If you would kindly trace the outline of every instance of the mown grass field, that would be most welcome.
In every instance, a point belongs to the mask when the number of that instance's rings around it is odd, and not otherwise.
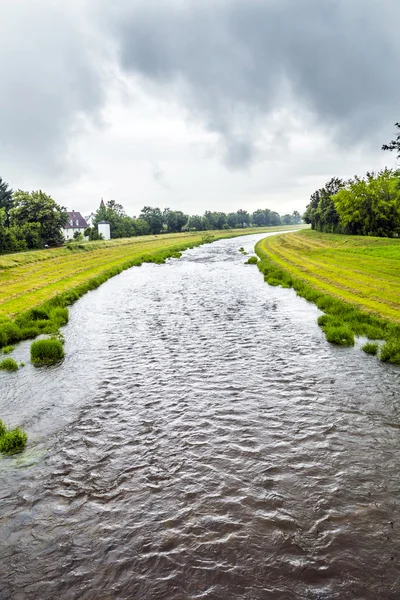
[[[259,250],[266,253],[273,261],[296,277],[304,280],[319,290],[356,305],[362,309],[400,323],[400,239],[394,239],[326,234],[308,230],[303,231],[264,239],[259,245]]]
[[[371,340],[381,340],[387,343],[366,343],[363,349],[366,353],[379,354],[380,359],[400,366],[400,239],[394,239],[327,234],[304,230],[282,236],[274,236],[260,241],[256,246],[256,252],[261,259],[259,266],[269,284],[294,288],[299,295],[315,303],[326,314],[317,319],[329,342],[344,345],[354,345],[354,336],[364,336]]]
[[[89,243],[76,245],[71,249],[66,247],[4,255],[0,255],[0,317],[12,318],[24,311],[40,305],[58,294],[74,288],[109,270],[133,260],[137,260],[139,264],[144,260],[150,262],[153,257],[157,262],[160,254],[165,257],[202,242],[205,235],[213,236],[214,240],[246,234],[284,230],[284,228],[264,228],[176,234],[167,234]]]

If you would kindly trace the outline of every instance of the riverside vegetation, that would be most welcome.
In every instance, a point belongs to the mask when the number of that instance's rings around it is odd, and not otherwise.
[[[400,239],[354,236],[320,233],[309,229],[283,236],[274,236],[260,241],[256,246],[256,252],[261,259],[258,265],[268,284],[294,288],[297,294],[314,303],[326,314],[319,316],[318,322],[330,342],[341,345],[354,345],[354,336],[365,336],[369,340],[362,348],[368,354],[378,354],[382,361],[400,365]]]

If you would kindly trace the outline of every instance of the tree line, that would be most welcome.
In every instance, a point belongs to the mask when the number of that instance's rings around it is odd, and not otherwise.
[[[376,173],[367,173],[365,177],[356,176],[346,181],[336,177],[327,182],[325,186],[315,191],[311,196],[310,201],[303,216],[305,222],[311,224],[312,229],[323,232],[353,235],[365,235],[381,237],[391,237],[400,235],[400,171],[386,168]]]
[[[101,239],[97,226],[99,222],[104,220],[110,223],[111,237],[116,238],[137,236],[167,232],[200,231],[257,226],[288,225],[301,223],[301,216],[297,211],[281,216],[277,213],[268,209],[255,211],[251,214],[245,210],[240,210],[230,213],[207,211],[202,215],[190,216],[181,211],[175,211],[168,208],[162,209],[145,205],[137,218],[128,216],[123,207],[113,199],[105,203],[102,201],[93,219],[93,226],[84,231],[90,240]],[[29,192],[19,190],[15,192],[0,178],[0,253],[22,251],[60,245],[65,241],[61,230],[66,224],[69,217],[65,207],[61,206],[50,196],[40,190]],[[76,233],[75,238],[83,237]]]
[[[105,203],[102,202],[93,219],[93,226],[87,233],[90,239],[96,239],[98,235],[97,230],[98,223],[103,220],[110,222],[111,238],[117,238],[151,234],[170,233],[188,231],[202,231],[252,227],[258,227],[301,224],[301,214],[297,211],[281,216],[276,212],[268,209],[258,210],[252,213],[241,209],[235,212],[228,213],[213,211],[207,211],[202,215],[188,215],[181,211],[175,211],[168,208],[162,209],[158,207],[145,206],[141,211],[138,218],[127,216],[122,205],[112,200]]]

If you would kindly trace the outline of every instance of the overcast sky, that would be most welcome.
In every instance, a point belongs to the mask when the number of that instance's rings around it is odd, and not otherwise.
[[[97,208],[101,198],[118,200],[130,215],[137,215],[144,205],[168,207],[194,214],[206,211],[269,208],[281,213],[304,210],[311,193],[333,176],[346,177],[397,164],[395,155],[381,152],[381,145],[393,138],[394,123],[400,119],[399,34],[400,2],[391,0],[171,0],[0,0],[0,176],[15,189],[43,189],[61,204],[86,214]]]

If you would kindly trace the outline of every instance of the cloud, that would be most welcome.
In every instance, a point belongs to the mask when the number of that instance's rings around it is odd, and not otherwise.
[[[31,171],[54,174],[65,169],[67,161],[69,139],[85,127],[86,122],[98,119],[104,96],[102,64],[103,55],[99,41],[89,29],[80,3],[43,0],[20,0],[16,2],[0,0],[1,7],[2,31],[0,38],[0,80],[2,88],[0,94],[0,158],[3,163],[12,162],[15,169],[21,172]]]
[[[152,167],[152,175],[155,182],[163,188],[167,190],[171,189],[170,185],[167,183],[166,178],[166,174],[159,164],[153,164]]]
[[[400,92],[400,79],[396,76],[400,44],[396,24],[400,15],[400,6],[392,0],[323,0],[185,0],[123,0],[113,3],[95,1],[101,24],[114,41],[122,69],[142,76],[144,85],[157,86],[158,92],[178,97],[193,117],[211,131],[218,133],[225,148],[225,162],[232,167],[250,164],[257,155],[257,145],[264,120],[283,106],[290,106],[294,112],[308,114],[318,126],[327,128],[341,145],[350,145],[370,141],[380,147],[382,127],[395,120]]]

